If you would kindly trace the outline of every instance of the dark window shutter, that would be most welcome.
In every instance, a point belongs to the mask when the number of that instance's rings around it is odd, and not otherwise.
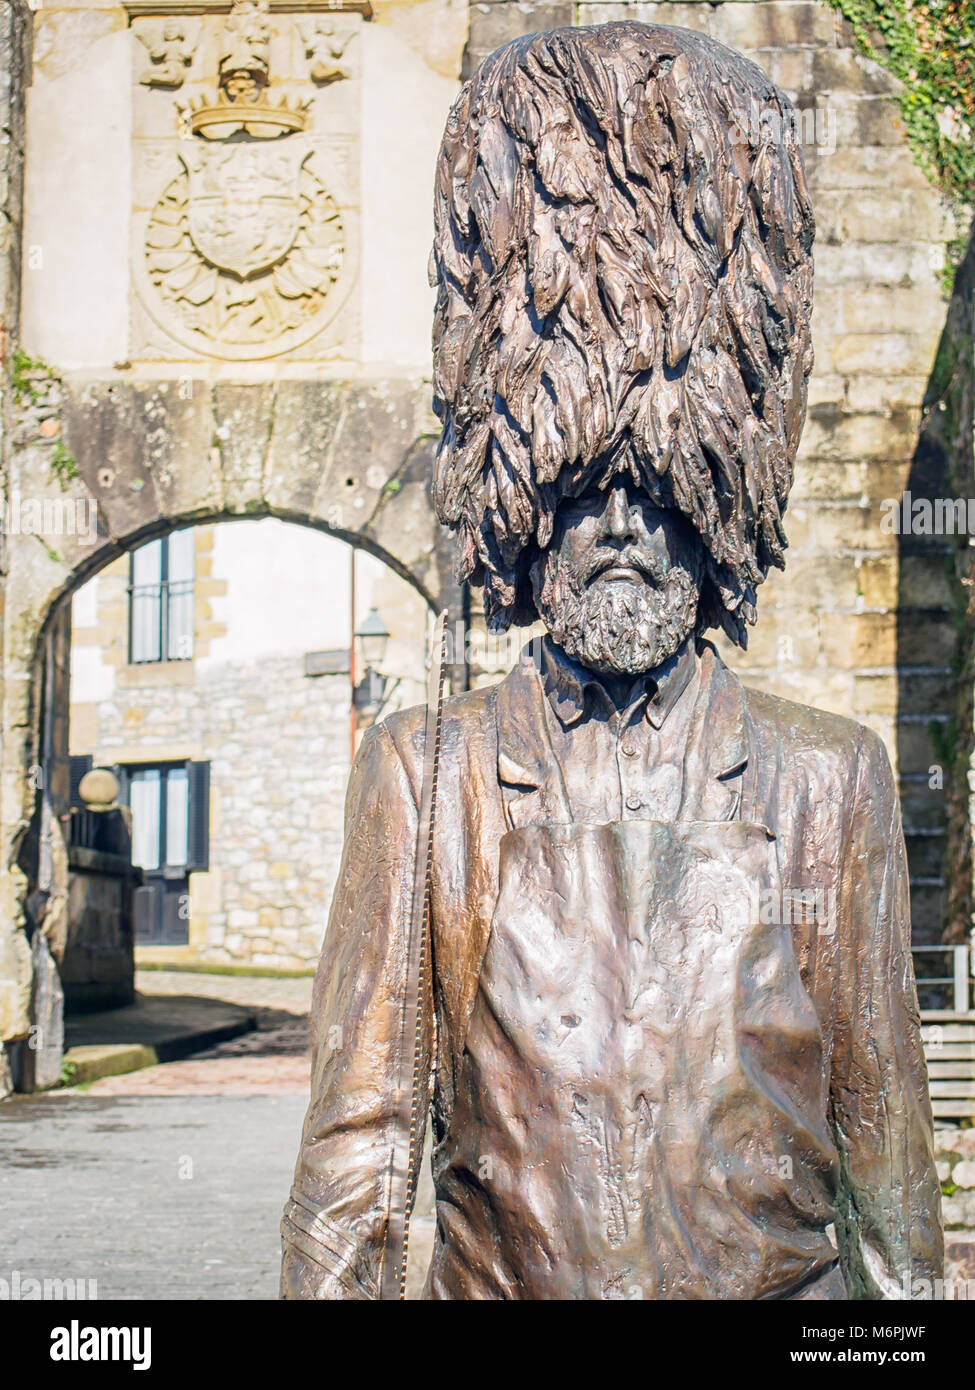
[[[210,761],[191,761],[187,763],[189,783],[189,806],[187,871],[207,870],[209,866],[209,833]]]
[[[115,764],[112,769],[116,776],[119,783],[119,804],[125,806],[129,806],[129,770],[126,766]]]
[[[69,760],[69,777],[70,781],[69,796],[69,804],[71,808],[81,808],[83,804],[80,798],[79,788],[81,780],[93,767],[93,755],[72,755]]]

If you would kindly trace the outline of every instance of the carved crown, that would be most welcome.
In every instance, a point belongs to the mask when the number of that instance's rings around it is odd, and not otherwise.
[[[208,139],[225,139],[240,129],[255,138],[272,138],[308,129],[310,99],[293,99],[283,95],[277,103],[262,93],[256,100],[244,101],[230,99],[222,89],[214,100],[203,97],[191,98],[180,110],[182,116],[189,124],[192,133]]]

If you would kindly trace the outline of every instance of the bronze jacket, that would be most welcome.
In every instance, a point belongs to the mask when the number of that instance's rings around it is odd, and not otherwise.
[[[822,884],[835,907],[834,929],[824,933],[804,919],[791,924],[801,983],[813,1003],[822,1041],[824,1131],[835,1147],[833,1222],[847,1297],[873,1299],[904,1297],[905,1280],[941,1277],[943,1254],[939,1189],[932,1153],[932,1123],[911,958],[907,868],[897,798],[888,757],[878,736],[852,721],[746,689],[706,644],[686,747],[680,820],[754,822],[773,831],[782,884]],[[424,734],[424,711],[415,709],[397,713],[366,734],[352,769],[347,798],[345,849],[314,989],[312,1091],[292,1193],[283,1218],[282,1295],[289,1298],[377,1299],[387,1216],[399,1015],[411,898]],[[435,1154],[449,1133],[464,1047],[498,894],[499,842],[512,825],[512,791],[519,824],[558,822],[564,813],[557,789],[562,780],[547,740],[539,669],[527,653],[501,684],[454,697],[445,704],[434,856],[432,919],[436,1005],[425,1042],[437,1059],[431,1095]]]

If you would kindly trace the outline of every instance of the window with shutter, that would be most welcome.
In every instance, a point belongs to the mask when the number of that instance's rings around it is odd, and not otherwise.
[[[136,896],[136,940],[141,944],[186,945],[189,927],[185,906],[188,901],[190,871],[208,868],[209,808],[209,762],[168,762],[154,765],[140,764],[119,768],[121,794],[132,813],[132,861],[144,870],[145,886]]]
[[[188,840],[187,867],[191,872],[209,869],[210,773],[210,761],[192,761],[187,764],[189,794],[188,801]]]
[[[83,754],[85,755],[72,755],[69,760],[69,778],[70,782],[69,799],[69,807],[74,808],[82,808],[84,804],[81,800],[79,789],[81,780],[93,766],[93,755]]]

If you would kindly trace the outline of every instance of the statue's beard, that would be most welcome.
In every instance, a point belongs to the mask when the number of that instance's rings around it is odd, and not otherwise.
[[[554,552],[549,552],[543,563],[542,583],[536,587],[535,604],[551,638],[584,667],[606,674],[622,673],[636,676],[650,672],[673,655],[696,627],[699,598],[699,579],[680,565],[672,565],[658,584],[600,580],[587,587]]]

